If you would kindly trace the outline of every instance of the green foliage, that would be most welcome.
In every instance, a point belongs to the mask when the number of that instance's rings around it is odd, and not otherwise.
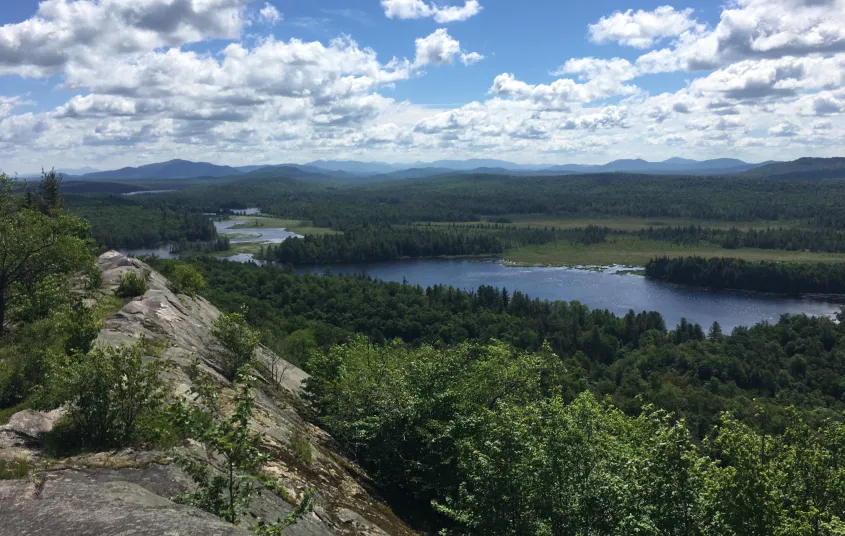
[[[5,328],[7,308],[23,313],[25,321],[31,321],[35,317],[44,315],[55,301],[62,278],[90,263],[92,259],[87,240],[90,235],[90,228],[87,223],[54,207],[45,213],[26,206],[21,198],[11,193],[16,182],[0,173],[0,235],[3,239],[0,243],[0,332]]]
[[[176,292],[193,296],[200,292],[206,288],[206,283],[201,273],[196,268],[189,264],[178,264],[168,276],[170,282]]]
[[[0,480],[22,480],[28,477],[31,469],[30,464],[25,458],[17,458],[13,460],[0,459]]]
[[[261,523],[251,527],[252,531],[259,536],[281,536],[286,528],[295,524],[304,516],[312,510],[316,497],[316,490],[312,488],[307,491],[302,499],[288,515],[273,524],[265,524]]]
[[[97,337],[103,325],[99,317],[99,311],[94,308],[90,308],[78,302],[74,307],[68,308],[67,312],[59,318],[59,325],[67,334],[64,347],[66,355],[85,354],[92,350],[93,342]]]
[[[685,421],[649,407],[634,418],[589,393],[571,394],[572,377],[548,349],[538,354],[517,352],[506,344],[467,345],[437,350],[426,346],[413,351],[396,344],[377,348],[358,340],[315,357],[307,389],[322,424],[363,463],[384,488],[419,512],[433,505],[425,517],[451,535],[599,534],[608,535],[799,535],[833,534],[822,527],[835,527],[845,515],[845,503],[839,491],[845,483],[845,449],[841,449],[845,425],[831,420],[812,428],[791,409],[787,410],[782,434],[762,434],[724,414],[705,444],[696,443]],[[758,419],[774,417],[762,407]]]
[[[259,335],[257,331],[250,327],[243,313],[233,313],[227,314],[223,313],[213,324],[212,333],[223,348],[222,357],[223,372],[226,377],[231,380],[235,379],[245,367],[250,365],[259,342]]]
[[[131,347],[93,349],[85,354],[78,354],[67,358],[51,371],[51,393],[57,405],[67,406],[67,413],[53,431],[47,443],[56,452],[71,452],[76,450],[103,449],[154,444],[162,439],[164,432],[162,428],[166,396],[165,384],[160,375],[167,364],[157,359],[145,362],[146,345],[142,343]]]
[[[312,446],[306,435],[296,429],[291,435],[290,440],[291,447],[296,457],[305,464],[310,465],[313,461],[313,451]]]
[[[46,386],[50,369],[64,360],[66,356],[78,352],[89,351],[101,327],[100,319],[108,312],[99,305],[89,308],[79,303],[72,305],[62,303],[47,316],[19,326],[4,337],[0,349],[0,408],[17,405],[27,400],[32,404],[43,405],[49,397]]]
[[[299,364],[305,363],[311,354],[317,349],[317,345],[314,332],[311,330],[301,329],[295,331],[286,337],[283,343],[283,353],[286,359],[292,363]]]
[[[131,270],[123,273],[121,277],[119,285],[115,292],[118,297],[125,298],[132,298],[143,295],[148,289],[148,274],[139,274]]]
[[[63,200],[60,191],[63,179],[62,175],[57,173],[53,168],[50,172],[42,171],[42,178],[37,190],[38,208],[46,213],[55,210],[61,209],[63,205]]]
[[[497,225],[459,226],[403,226],[402,227],[370,226],[352,228],[341,234],[307,235],[302,238],[289,239],[275,246],[268,246],[264,254],[265,258],[285,264],[314,264],[336,262],[380,261],[404,258],[432,257],[450,255],[486,255],[501,254],[508,248],[531,244],[542,244],[555,241],[556,235],[553,229],[522,229]]]
[[[730,258],[711,258],[691,257],[672,259],[662,257],[650,261],[646,266],[646,277],[675,283],[709,287],[721,289],[738,289],[777,293],[826,293],[845,294],[845,263],[795,263],[751,262]]]
[[[257,491],[255,476],[267,458],[259,452],[261,436],[251,431],[249,427],[254,401],[248,378],[242,376],[236,386],[238,390],[234,402],[234,411],[228,419],[222,415],[215,388],[206,375],[197,372],[194,365],[194,386],[191,390],[200,404],[187,411],[192,434],[204,446],[211,457],[220,460],[220,471],[216,470],[213,466],[184,456],[177,457],[177,461],[198,486],[195,492],[177,497],[176,501],[194,506],[212,513],[231,523],[238,523],[249,506],[252,498]]]
[[[215,241],[218,237],[212,220],[201,213],[203,209],[187,210],[183,207],[141,206],[135,198],[120,196],[93,198],[78,196],[67,196],[67,208],[90,223],[94,239],[110,248],[132,248],[155,247],[164,243],[177,243],[183,241],[187,244]],[[138,190],[138,186],[131,189]]]
[[[774,408],[792,404],[815,426],[826,418],[838,418],[845,409],[845,373],[840,365],[845,359],[845,326],[824,318],[785,315],[778,322],[737,329],[718,340],[707,340],[705,329],[685,321],[671,331],[657,312],[617,315],[601,310],[591,310],[579,303],[549,302],[487,286],[468,292],[440,285],[425,289],[402,283],[374,281],[365,277],[333,277],[291,274],[274,267],[262,267],[209,259],[195,259],[191,261],[210,283],[203,295],[223,311],[238,311],[242,304],[249,306],[244,318],[262,331],[264,342],[279,355],[293,361],[306,354],[291,350],[285,340],[300,329],[311,333],[318,348],[324,350],[363,334],[374,345],[398,338],[411,347],[456,345],[468,341],[485,343],[496,338],[521,350],[538,351],[546,340],[573,377],[573,393],[588,389],[600,397],[607,395],[628,415],[638,415],[646,403],[684,417],[696,438],[706,437],[722,411],[730,411],[745,421],[754,414],[753,399],[758,399],[775,414],[765,425],[768,432],[780,432],[785,424]],[[158,261],[155,266],[166,266],[174,261]]]
[[[101,269],[92,262],[85,270],[86,284],[86,289],[90,291],[99,290],[102,286],[104,281],[103,278],[103,273]]]

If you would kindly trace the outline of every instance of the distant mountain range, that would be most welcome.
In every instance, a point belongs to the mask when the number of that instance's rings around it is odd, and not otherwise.
[[[108,179],[115,180],[148,179],[152,178],[161,179],[184,179],[202,177],[222,177],[236,175],[243,173],[236,168],[228,166],[223,166],[202,162],[194,162],[176,159],[165,162],[146,165],[138,167],[127,167],[116,170],[83,174],[80,178],[88,180]]]
[[[448,160],[411,164],[392,164],[373,162],[319,160],[303,164],[257,165],[235,167],[183,160],[178,160],[108,171],[100,171],[76,175],[67,170],[68,180],[116,180],[179,179],[237,177],[248,178],[286,178],[311,182],[360,183],[423,178],[451,174],[476,174],[522,176],[550,176],[595,173],[636,173],[692,175],[718,175],[741,174],[751,176],[774,176],[783,177],[811,175],[819,177],[842,176],[845,169],[845,158],[805,158],[790,162],[774,162],[748,163],[738,159],[724,158],[700,161],[680,158],[672,158],[659,162],[651,162],[640,159],[617,160],[601,165],[568,164],[551,166],[545,165],[526,165],[492,159]]]

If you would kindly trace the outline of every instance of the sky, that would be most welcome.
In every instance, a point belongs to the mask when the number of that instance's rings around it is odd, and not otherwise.
[[[164,0],[14,0],[0,9],[0,171],[23,174],[49,167],[113,169],[179,158],[232,165],[302,163],[318,159],[347,159],[404,163],[449,158],[499,158],[521,163],[602,163],[619,158],[740,158],[752,162],[814,156],[841,156],[845,145],[845,0],[764,0],[692,1],[602,0],[564,2],[557,0]]]

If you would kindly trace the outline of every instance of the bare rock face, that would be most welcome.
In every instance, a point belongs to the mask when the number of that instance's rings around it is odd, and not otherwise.
[[[201,511],[171,502],[169,498],[191,489],[192,483],[165,453],[124,452],[87,455],[52,463],[33,483],[21,481],[0,481],[0,534],[33,535],[230,535],[250,534],[243,528],[260,520],[271,522],[288,514],[295,507],[287,501],[300,500],[308,489],[317,489],[317,502],[314,511],[284,532],[292,536],[373,535],[411,536],[415,533],[394,514],[374,492],[368,477],[359,467],[345,457],[330,436],[301,417],[305,407],[299,396],[307,374],[261,347],[257,356],[259,363],[268,367],[273,361],[285,371],[281,381],[271,382],[261,376],[264,367],[259,366],[252,427],[265,437],[264,449],[272,455],[262,471],[278,480],[285,493],[280,494],[266,490],[252,500],[250,511],[238,528]],[[108,318],[95,344],[102,346],[131,345],[146,337],[157,350],[149,359],[164,359],[178,365],[166,374],[175,394],[186,394],[191,383],[184,369],[193,359],[199,360],[202,369],[216,380],[224,401],[233,398],[232,384],[219,373],[219,350],[211,334],[212,323],[221,313],[205,299],[174,293],[166,279],[139,260],[111,251],[99,258],[106,289],[115,289],[125,271],[148,275],[148,292],[126,303],[122,309]],[[28,410],[15,415],[7,426],[0,427],[0,459],[24,455],[38,460],[38,435],[50,429],[62,413],[45,414]],[[298,458],[290,442],[295,433],[308,439],[312,447],[313,460],[305,461]],[[199,458],[207,458],[198,446],[187,451]]]
[[[134,536],[159,535],[202,536],[212,535],[249,536],[248,530],[225,523],[212,515],[193,508],[176,504],[135,484],[126,482],[88,483],[60,480],[47,480],[41,485],[20,481],[0,481],[0,533],[21,536],[86,535]]]

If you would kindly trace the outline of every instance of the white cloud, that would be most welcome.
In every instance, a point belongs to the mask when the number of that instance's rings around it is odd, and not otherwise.
[[[700,26],[680,34],[672,47],[647,53],[637,61],[644,72],[668,72],[678,70],[698,71],[715,69],[743,59],[770,59],[845,52],[845,0],[736,0],[722,11],[718,25],[714,29],[707,30]]]
[[[469,53],[461,53],[461,62],[467,66],[472,65],[481,61],[486,57],[476,52],[471,52]]]
[[[482,8],[477,0],[467,0],[463,7],[450,6],[442,7],[435,7],[434,20],[439,23],[446,23],[464,21],[480,13]]]
[[[388,18],[407,19],[416,19],[433,17],[437,23],[447,23],[464,21],[480,13],[483,8],[477,0],[467,0],[463,6],[441,6],[436,3],[427,3],[423,0],[381,0],[381,4]]]
[[[281,13],[277,9],[277,8],[268,2],[265,2],[264,6],[259,12],[259,16],[262,21],[268,24],[275,24],[281,21],[282,17]]]
[[[481,54],[474,52],[464,52],[461,48],[460,42],[451,37],[445,28],[441,28],[426,37],[415,39],[416,51],[414,66],[418,67],[448,65],[452,65],[457,57],[465,65],[470,65],[485,59]]]
[[[0,27],[0,74],[17,74],[23,76],[46,76],[62,71],[70,62],[106,61],[120,55],[167,46],[171,47],[212,38],[223,39],[238,38],[243,24],[243,8],[250,0],[112,0],[45,0],[40,3],[35,16],[23,22]]]
[[[791,137],[796,136],[800,133],[800,129],[796,124],[785,122],[787,123],[782,123],[768,129],[768,133],[773,136],[782,137]]]
[[[75,96],[51,109],[30,94],[0,96],[0,167],[23,164],[35,170],[48,165],[116,167],[178,157],[232,163],[299,161],[314,158],[413,160],[484,155],[534,162],[599,161],[635,156],[657,159],[672,155],[703,158],[730,155],[753,160],[839,154],[845,143],[845,56],[840,37],[845,0],[734,0],[711,28],[701,26],[689,11],[661,8],[654,11],[611,14],[600,21],[595,39],[642,47],[657,45],[637,58],[595,57],[561,58],[551,77],[502,73],[488,81],[490,91],[469,104],[435,108],[391,99],[394,84],[411,84],[423,71],[443,65],[472,65],[485,57],[467,50],[443,28],[415,41],[414,59],[384,57],[347,36],[324,42],[268,36],[273,16],[260,14],[274,0],[47,0],[30,20],[0,27],[0,73],[40,77]],[[394,18],[462,19],[481,9],[477,3],[453,0],[454,8],[430,1],[384,1],[385,13]],[[648,73],[686,71],[686,80],[653,95],[639,86],[639,79]],[[251,19],[255,34],[241,35]],[[183,46],[207,40],[208,46]]]
[[[652,46],[655,42],[668,37],[676,37],[688,31],[701,28],[692,17],[693,9],[687,9],[678,12],[672,6],[661,6],[650,12],[639,10],[635,12],[630,9],[625,12],[617,12],[607,17],[603,17],[596,23],[589,26],[590,37],[594,42],[601,43],[612,41],[625,45],[640,48],[646,48]]]

